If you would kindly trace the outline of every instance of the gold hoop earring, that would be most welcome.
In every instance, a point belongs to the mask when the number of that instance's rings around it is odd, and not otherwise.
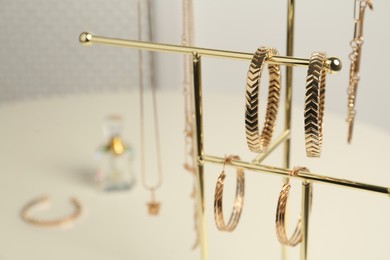
[[[35,217],[30,216],[31,210],[36,206],[40,204],[49,202],[48,196],[44,196],[35,199],[25,205],[21,212],[21,217],[26,223],[42,227],[56,227],[66,225],[72,223],[81,216],[82,210],[82,206],[79,200],[75,198],[70,198],[70,203],[74,206],[74,211],[69,215],[59,219],[48,220],[44,220],[33,218]]]
[[[242,212],[244,196],[245,179],[244,174],[244,170],[241,168],[237,168],[237,177],[236,192],[236,196],[233,208],[231,215],[227,224],[225,224],[223,210],[223,193],[225,174],[225,164],[230,164],[232,160],[240,160],[240,156],[229,155],[231,156],[226,157],[223,165],[223,169],[218,178],[218,179],[215,191],[214,204],[214,215],[217,228],[222,231],[227,231],[231,232],[235,229],[239,221]]]
[[[323,131],[323,119],[325,103],[326,71],[325,73],[324,67],[326,59],[326,53],[314,52],[311,56],[308,69],[306,83],[305,108],[304,112],[305,134],[305,141],[307,157],[320,157],[322,145]]]
[[[259,153],[266,152],[270,144],[275,126],[279,106],[281,78],[280,65],[268,64],[269,76],[269,86],[267,106],[265,120],[263,128],[260,135],[259,128],[258,116],[259,102],[260,82],[265,61],[272,59],[272,56],[278,55],[278,51],[273,48],[260,47],[255,53],[252,60],[247,74],[246,93],[246,110],[245,115],[246,137],[247,143],[250,151]]]
[[[276,215],[276,229],[277,237],[280,243],[287,246],[295,246],[302,241],[302,237],[301,218],[299,218],[298,223],[290,239],[287,237],[285,217],[288,198],[290,189],[291,189],[290,179],[288,179],[288,182],[283,185],[278,201]],[[291,176],[295,176],[301,171],[305,171],[310,172],[306,167],[295,167],[290,173]],[[311,211],[312,204],[310,202],[309,211]],[[310,195],[312,198],[312,189],[309,190],[311,191]]]

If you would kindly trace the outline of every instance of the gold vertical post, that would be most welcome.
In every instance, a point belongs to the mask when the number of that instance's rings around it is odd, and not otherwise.
[[[293,69],[289,65],[286,69],[286,80],[285,113],[285,125],[284,130],[291,130],[292,100],[292,91]],[[287,56],[293,56],[294,40],[294,22],[295,4],[295,0],[288,0],[287,29]],[[289,138],[285,143],[284,150],[284,168],[290,168],[290,158],[291,142]]]
[[[197,159],[202,158],[204,154],[203,139],[203,116],[202,93],[201,61],[201,57],[198,53],[193,53],[193,71],[194,101],[195,123],[196,132],[195,141],[195,150]],[[204,178],[204,168],[203,163],[197,160],[196,174],[197,202],[198,221],[199,237],[201,249],[201,260],[208,260],[207,239],[206,217],[205,215],[205,201]]]
[[[312,183],[308,182],[306,180],[302,182],[302,211],[301,215],[302,235],[302,239],[300,247],[300,260],[307,260],[308,258],[308,244],[309,222],[309,217],[312,200]]]
[[[286,80],[285,103],[285,116],[284,131],[291,131],[292,104],[292,92],[293,70],[289,65],[286,69]],[[287,13],[287,34],[286,51],[286,55],[293,55],[294,43],[294,26],[295,4],[295,0],[287,0],[288,4]],[[291,139],[292,138],[285,139],[284,148],[284,161],[283,163],[285,168],[290,168]],[[281,256],[282,260],[287,260],[288,256],[287,247],[282,245],[282,254]],[[282,180],[286,183],[287,179]]]

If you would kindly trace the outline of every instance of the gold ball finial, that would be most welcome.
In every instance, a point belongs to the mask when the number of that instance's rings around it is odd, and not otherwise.
[[[79,39],[80,43],[85,46],[91,46],[92,44],[91,40],[92,40],[93,35],[92,34],[87,32],[84,32],[80,34]]]
[[[339,58],[333,57],[329,57],[326,62],[326,67],[333,73],[341,71],[342,67],[342,63]]]

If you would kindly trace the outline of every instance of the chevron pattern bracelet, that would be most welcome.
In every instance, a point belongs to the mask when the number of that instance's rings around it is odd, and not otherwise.
[[[307,157],[320,157],[322,144],[323,119],[325,102],[326,73],[323,68],[326,60],[326,53],[314,52],[311,56],[308,69],[306,84],[305,109],[304,110],[304,122],[306,151]]]
[[[260,47],[255,53],[252,60],[247,74],[246,91],[246,109],[245,116],[246,138],[249,149],[253,152],[261,153],[267,151],[270,144],[275,126],[279,104],[281,88],[281,80],[280,65],[268,64],[269,76],[269,84],[268,99],[264,126],[260,135],[259,128],[259,121],[258,116],[259,102],[260,82],[265,61],[267,60],[271,60],[273,55],[278,55],[278,51],[273,48]]]

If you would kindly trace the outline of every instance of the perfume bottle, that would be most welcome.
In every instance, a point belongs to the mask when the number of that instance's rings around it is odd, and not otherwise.
[[[133,167],[133,152],[131,146],[123,140],[121,133],[123,125],[122,117],[115,115],[107,117],[104,121],[103,126],[103,131],[106,138],[106,143],[98,148],[97,154],[98,164],[98,169],[96,174],[96,178],[100,189],[107,191],[124,190],[129,190],[135,185],[135,179]]]

